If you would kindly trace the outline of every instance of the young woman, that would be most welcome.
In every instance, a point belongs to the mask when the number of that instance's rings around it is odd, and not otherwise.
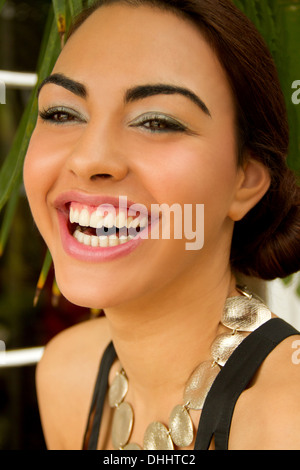
[[[256,29],[228,0],[181,0],[102,1],[83,13],[76,22],[50,76],[39,89],[39,115],[25,161],[24,181],[33,217],[52,254],[57,282],[64,296],[77,305],[104,309],[105,316],[75,326],[59,334],[47,347],[38,368],[37,385],[42,420],[48,449],[208,449],[299,449],[300,423],[300,367],[293,359],[298,332],[272,315],[256,296],[237,286],[240,273],[263,279],[282,277],[299,270],[299,190],[285,162],[288,146],[288,130],[284,103],[273,61]],[[191,226],[200,243],[187,247],[191,232],[179,229]],[[182,208],[182,226],[170,208]]]

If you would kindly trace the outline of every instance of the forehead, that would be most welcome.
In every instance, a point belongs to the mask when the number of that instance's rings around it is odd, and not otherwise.
[[[89,89],[101,88],[104,92],[106,88],[119,87],[125,88],[145,82],[166,82],[190,87],[201,94],[205,94],[211,97],[211,107],[222,95],[222,102],[226,107],[232,104],[230,88],[225,74],[216,56],[197,27],[190,21],[172,13],[148,6],[133,7],[121,4],[115,4],[99,8],[78,28],[68,41],[58,59],[53,72],[59,72],[86,84]]]

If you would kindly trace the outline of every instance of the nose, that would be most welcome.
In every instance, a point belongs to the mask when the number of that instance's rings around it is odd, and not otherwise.
[[[80,179],[87,181],[91,181],[105,178],[118,181],[124,179],[128,172],[128,168],[126,158],[116,135],[110,130],[102,129],[97,126],[89,124],[82,132],[80,136],[72,150],[67,162],[68,170],[75,176]]]

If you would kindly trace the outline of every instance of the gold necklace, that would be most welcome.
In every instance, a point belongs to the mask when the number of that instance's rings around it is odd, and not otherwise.
[[[230,329],[231,333],[224,333],[216,337],[211,346],[211,360],[202,362],[191,375],[186,384],[183,395],[183,404],[174,406],[169,418],[168,427],[157,421],[150,423],[145,432],[143,442],[143,447],[135,443],[129,443],[134,421],[134,414],[131,405],[125,399],[128,389],[128,379],[123,368],[117,373],[109,389],[108,395],[110,407],[115,408],[112,425],[112,442],[115,449],[124,450],[173,450],[174,446],[181,447],[188,447],[194,440],[194,429],[189,410],[202,410],[207,395],[216,377],[231,355],[248,334],[256,329],[271,318],[271,312],[259,297],[249,292],[247,288],[237,286],[237,290],[243,295],[227,298],[220,323]]]

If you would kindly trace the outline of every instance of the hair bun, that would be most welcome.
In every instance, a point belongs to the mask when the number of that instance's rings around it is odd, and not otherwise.
[[[271,280],[285,277],[300,270],[300,188],[297,184],[293,173],[288,169],[275,188],[271,188],[266,195],[254,209],[241,221],[237,222],[234,234],[234,243],[236,247],[232,252],[232,266],[237,270],[249,276],[258,277],[265,280]],[[245,255],[241,254],[242,250]],[[260,210],[256,209],[260,206]]]
[[[263,279],[270,280],[278,277],[283,278],[298,271],[300,264],[300,204],[291,207],[288,213],[276,230],[273,237],[266,241],[266,244],[262,246],[259,254],[259,258],[258,262],[259,270]]]

